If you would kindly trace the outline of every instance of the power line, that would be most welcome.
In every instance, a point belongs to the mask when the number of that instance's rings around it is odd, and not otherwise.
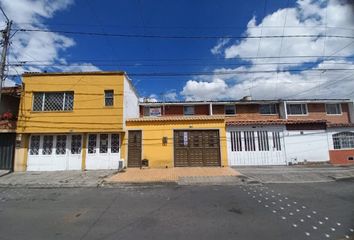
[[[90,27],[99,27],[101,26],[108,27],[142,29],[142,28],[157,29],[242,29],[242,30],[246,27],[242,26],[224,26],[226,25],[218,26],[215,25],[211,26],[157,26],[149,25],[151,26],[130,25],[108,24],[95,24],[73,23],[67,23],[54,22],[50,23],[46,23],[47,26],[67,26]],[[285,27],[289,28],[325,28],[325,24],[319,24],[315,25],[308,25],[304,26],[288,25]],[[337,26],[327,26],[327,28],[340,29],[354,31],[354,28],[349,27]],[[26,22],[16,22],[17,25],[28,25],[32,26],[34,23]],[[283,28],[283,26],[275,25],[270,25],[262,27],[266,28]],[[247,28],[258,28],[258,26],[247,26]]]
[[[243,39],[247,39],[270,38],[320,38],[324,37],[331,38],[335,38],[354,39],[354,36],[336,35],[326,35],[328,36],[320,35],[308,35],[304,34],[288,35],[282,36],[284,35],[278,35],[256,36],[202,36],[192,35],[188,36],[176,35],[159,35],[137,34],[126,34],[110,33],[94,32],[72,31],[55,30],[41,29],[27,29],[21,28],[23,29],[14,29],[23,32],[34,32],[57,33],[66,34],[81,35],[96,36],[111,37],[115,37],[138,38],[144,38],[167,39],[218,39],[222,38]]]
[[[336,72],[341,71],[354,71],[354,68],[350,69],[346,68],[322,68],[320,69],[299,69],[277,70],[262,70],[256,71],[258,70],[242,71],[235,70],[225,71],[217,71],[207,72],[209,71],[201,72],[161,72],[139,73],[130,73],[127,75],[131,76],[152,77],[168,77],[189,76],[199,76],[220,75],[235,75],[244,74],[261,73],[294,72],[306,72],[311,71],[313,72],[332,71]],[[16,75],[8,75],[11,76],[18,76]]]
[[[354,59],[354,56],[334,56],[330,55],[326,56],[318,55],[292,55],[294,56],[288,55],[290,56],[254,56],[236,57],[223,59],[207,58],[169,58],[149,59],[145,58],[127,59],[109,59],[111,60],[103,59],[74,59],[71,61],[80,62],[122,62],[120,61],[129,62],[134,62],[138,61],[145,62],[159,62],[166,61],[164,62],[185,61],[206,61],[210,60],[217,61],[222,61],[239,60],[239,58],[241,58],[245,60],[264,59],[276,59],[280,58],[284,59],[303,58],[318,58],[319,60],[336,59],[336,58],[341,59]],[[47,62],[51,63],[53,61],[43,60],[19,60],[17,61],[21,63],[34,62]]]
[[[165,67],[176,66],[232,66],[236,67],[247,66],[270,65],[313,65],[313,63],[305,62],[306,63],[298,62],[269,62],[265,63],[213,63],[207,64],[209,63],[190,63],[182,64],[184,63],[161,64],[124,64],[114,63],[116,64],[110,63],[100,63],[94,65],[96,66],[115,66],[138,67],[160,67],[167,66]],[[91,66],[91,63],[57,63],[43,64],[39,64],[33,63],[35,64],[19,62],[17,63],[8,63],[7,66],[18,67],[26,66],[39,67],[50,67],[71,66]],[[343,63],[339,62],[336,62],[327,64],[334,65],[348,65],[352,66],[354,64],[347,62]]]

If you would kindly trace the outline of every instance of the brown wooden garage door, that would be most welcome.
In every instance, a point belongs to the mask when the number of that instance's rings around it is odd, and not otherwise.
[[[174,162],[176,167],[184,167],[193,166],[197,167],[206,166],[221,166],[220,155],[220,149],[219,130],[175,130],[174,133]]]

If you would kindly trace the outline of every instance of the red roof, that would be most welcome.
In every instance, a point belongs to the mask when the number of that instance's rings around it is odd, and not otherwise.
[[[302,124],[314,124],[312,123],[324,124],[328,122],[325,120],[305,119],[307,120],[291,120],[281,119],[277,119],[275,120],[226,120],[226,125],[283,125]]]

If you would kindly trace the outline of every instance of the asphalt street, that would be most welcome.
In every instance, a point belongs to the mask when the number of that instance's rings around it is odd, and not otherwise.
[[[240,185],[230,186],[180,186],[174,185],[137,187],[107,188],[56,188],[48,189],[0,188],[0,239],[146,239],[257,239],[269,240],[334,239],[354,239],[354,181],[343,181],[341,182],[291,184]]]

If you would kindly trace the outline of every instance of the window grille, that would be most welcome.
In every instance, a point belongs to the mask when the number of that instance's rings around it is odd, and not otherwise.
[[[354,148],[354,133],[352,132],[342,132],[334,134],[333,133],[332,139],[333,137],[333,141],[334,149],[343,149]]]
[[[119,143],[119,134],[112,134],[111,137],[111,153],[118,153],[120,148]]]
[[[88,140],[88,152],[89,154],[93,154],[96,153],[97,139],[97,135],[95,134],[90,134]]]
[[[287,114],[292,115],[306,115],[307,113],[307,108],[306,104],[287,104]]]
[[[258,150],[261,151],[269,151],[269,143],[268,132],[266,131],[257,131],[258,141]]]
[[[231,151],[242,151],[242,142],[241,131],[232,131],[230,132],[231,136]]]
[[[107,153],[108,151],[108,134],[100,134],[100,143],[99,152],[102,153]]]
[[[72,135],[71,138],[71,154],[80,154],[81,152],[81,146],[82,136],[80,135]]]
[[[326,113],[330,115],[333,114],[333,115],[337,114],[341,114],[341,108],[340,104],[326,104]]]
[[[33,104],[33,111],[43,111],[43,105],[44,93],[34,93]]]
[[[245,151],[255,151],[255,138],[254,131],[244,131],[244,139],[245,147]]]
[[[66,148],[67,136],[65,135],[57,135],[56,138],[56,154],[59,155],[65,155],[66,153]]]
[[[105,106],[113,106],[114,104],[114,91],[112,90],[106,90],[104,91],[105,97]]]
[[[281,151],[280,133],[278,132],[272,132],[273,148],[274,149],[278,151]]]
[[[30,151],[30,155],[37,155],[39,154],[40,142],[40,136],[31,136]]]
[[[50,155],[52,154],[53,142],[53,136],[51,135],[47,135],[43,136],[43,145],[42,154],[45,155]]]
[[[276,104],[261,104],[259,110],[260,108],[260,113],[263,114],[276,114],[278,113],[278,109]]]
[[[69,111],[73,110],[73,106],[74,98],[73,92],[42,92],[40,93],[34,93],[33,102],[33,111]]]

